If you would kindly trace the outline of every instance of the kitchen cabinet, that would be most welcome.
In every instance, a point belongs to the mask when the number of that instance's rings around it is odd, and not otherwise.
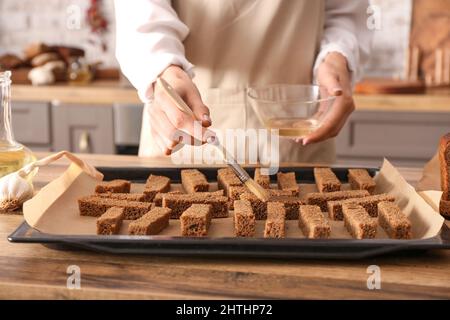
[[[51,150],[51,108],[50,103],[42,102],[25,102],[13,101],[11,110],[12,114],[12,123],[15,139],[20,142],[35,150],[42,151],[47,151]]]
[[[116,146],[121,146],[125,147],[130,146],[137,146],[139,145],[141,129],[143,106],[142,104],[125,104],[117,103],[113,105],[114,119],[114,138]]]
[[[37,151],[67,149],[73,151],[78,151],[98,153],[135,152],[138,146],[142,116],[142,105],[134,89],[121,86],[117,81],[111,82],[95,82],[87,86],[74,87],[65,85],[44,86],[14,85],[12,90],[13,106],[12,110],[14,130],[17,140]],[[450,92],[432,94],[386,95],[355,95],[356,110],[336,140],[337,160],[360,165],[379,166],[384,156],[401,166],[422,166],[435,153],[440,135],[450,131]],[[61,102],[51,104],[50,100]]]
[[[56,151],[64,149],[74,152],[85,153],[113,154],[117,152],[131,154],[136,154],[138,149],[143,108],[142,104],[107,104],[103,105],[48,102],[39,101],[35,102],[19,101],[13,101],[12,108],[12,118],[13,128],[16,140],[26,145],[34,151]]]
[[[114,154],[118,150],[124,153],[136,152],[139,141],[140,129],[142,118],[142,104],[132,104],[91,105],[68,103],[25,102],[13,101],[12,116],[15,135],[17,140],[35,151],[55,151],[65,149],[73,152],[88,153]],[[384,157],[401,166],[423,166],[436,152],[438,140],[443,134],[450,131],[450,112],[408,112],[357,110],[352,114],[336,140],[337,160],[341,162],[353,163],[356,165],[379,166]]]
[[[96,81],[85,86],[71,86],[64,84],[41,86],[14,84],[12,88],[13,117],[14,131],[18,141],[28,146],[34,151],[56,151],[64,149],[74,152],[85,152],[111,154],[118,152],[135,153],[139,143],[142,112],[142,104],[134,88],[123,86],[119,81]]]
[[[53,150],[69,150],[73,152],[84,153],[90,153],[111,154],[115,153],[113,122],[113,107],[100,105],[92,106],[88,106],[73,104],[54,104],[52,107],[52,114]]]
[[[352,114],[336,140],[337,159],[341,161],[349,161],[363,163],[367,165],[380,165],[384,156],[397,165],[402,166],[422,166],[436,153],[438,142],[441,136],[450,131],[450,113],[418,112],[402,112],[357,111]]]

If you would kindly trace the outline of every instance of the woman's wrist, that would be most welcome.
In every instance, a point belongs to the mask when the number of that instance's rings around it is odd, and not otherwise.
[[[167,79],[165,80],[173,78],[174,76],[178,78],[180,75],[181,77],[181,73],[185,73],[183,69],[180,66],[176,65],[170,65],[162,71],[159,75],[158,77],[162,77]],[[154,93],[156,83],[156,79],[152,84],[153,91]]]
[[[342,53],[335,51],[328,53],[325,57],[323,61],[324,62],[328,63],[341,70],[345,68],[350,74],[351,72],[347,59]]]
[[[178,65],[170,65],[159,75],[163,77],[168,75],[173,76],[183,75],[186,74],[186,73],[182,67]]]

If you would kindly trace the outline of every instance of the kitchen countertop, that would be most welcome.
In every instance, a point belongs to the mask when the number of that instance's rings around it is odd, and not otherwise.
[[[49,298],[53,299],[72,298],[98,299],[159,298],[179,299],[190,298],[365,298],[373,299],[400,298],[450,298],[450,251],[434,251],[393,255],[355,261],[281,260],[275,259],[191,258],[148,256],[124,256],[75,250],[53,250],[38,244],[12,244],[5,239],[24,219],[19,215],[0,215],[0,299],[22,298]],[[82,155],[82,157],[94,165],[109,166],[168,166],[168,159],[151,160],[129,156]],[[67,162],[62,161],[41,169],[35,180],[38,189],[65,170]],[[67,276],[66,270],[72,264],[81,268],[81,290],[70,290],[66,288]],[[381,269],[381,290],[368,290],[366,285],[368,277],[367,267],[371,265],[378,265]],[[420,169],[400,168],[400,172],[413,184],[421,177]]]
[[[61,84],[42,86],[37,86],[18,84],[12,84],[12,101],[19,101],[42,102],[71,103],[93,105],[105,105],[109,106],[114,103],[135,104],[142,104],[135,89],[123,85],[118,81],[96,81],[88,85],[75,85]]]
[[[121,85],[118,81],[98,81],[86,86],[71,86],[64,84],[60,84],[49,86],[13,85],[12,94],[13,101],[47,102],[52,101],[63,103],[71,103],[91,105],[111,105],[112,103],[135,104],[141,104],[135,89]],[[445,91],[437,94],[397,95],[388,94],[384,95],[355,95],[356,109],[366,111],[388,111],[411,112],[450,112],[450,93]]]

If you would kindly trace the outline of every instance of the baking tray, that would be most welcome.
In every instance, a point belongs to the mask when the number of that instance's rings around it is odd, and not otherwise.
[[[417,250],[422,251],[432,249],[450,249],[450,229],[444,224],[439,234],[433,238],[412,240],[376,239],[355,240],[351,239],[311,239],[297,238],[275,239],[251,238],[193,238],[162,236],[133,236],[121,235],[103,236],[89,235],[71,236],[44,234],[32,228],[25,221],[7,238],[11,243],[40,243],[53,248],[61,248],[74,247],[94,251],[115,254],[134,254],[157,255],[186,256],[229,256],[279,258],[345,259],[358,259],[396,252],[400,252]],[[150,174],[168,175],[174,183],[180,182],[180,170],[175,168],[109,167],[96,168],[103,173],[105,180],[124,179],[137,183],[143,183]],[[314,183],[313,167],[282,167],[281,172],[294,171],[301,179],[300,183]],[[347,182],[347,168],[336,167],[332,170],[343,183]],[[217,168],[201,168],[200,170],[206,175],[209,181],[216,181]],[[373,177],[380,169],[373,168],[366,168]],[[247,168],[248,173],[253,176],[254,168]]]

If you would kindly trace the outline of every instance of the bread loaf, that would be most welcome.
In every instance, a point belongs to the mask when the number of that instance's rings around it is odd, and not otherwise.
[[[21,66],[24,62],[17,56],[12,54],[5,54],[1,56],[0,57],[0,70],[9,70],[14,69]]]
[[[55,53],[50,52],[48,53],[43,53],[36,56],[31,60],[31,65],[34,67],[39,67],[44,65],[48,63],[48,62],[61,60],[60,56],[59,55]]]
[[[449,198],[450,196],[448,193],[444,192],[442,195],[439,206],[439,210],[441,215],[448,220],[450,220],[450,202]]]
[[[439,148],[440,172],[441,170],[441,187],[443,192],[449,194],[450,176],[450,133],[448,133],[442,137],[440,141]]]
[[[46,45],[42,43],[33,43],[29,45],[24,49],[24,54],[26,58],[26,59],[30,60],[39,55],[43,53],[46,53],[51,51],[51,48]]]
[[[450,220],[450,133],[448,133],[442,137],[440,141],[439,148],[440,171],[441,173],[441,187],[443,192],[440,203],[440,214],[446,218]]]

